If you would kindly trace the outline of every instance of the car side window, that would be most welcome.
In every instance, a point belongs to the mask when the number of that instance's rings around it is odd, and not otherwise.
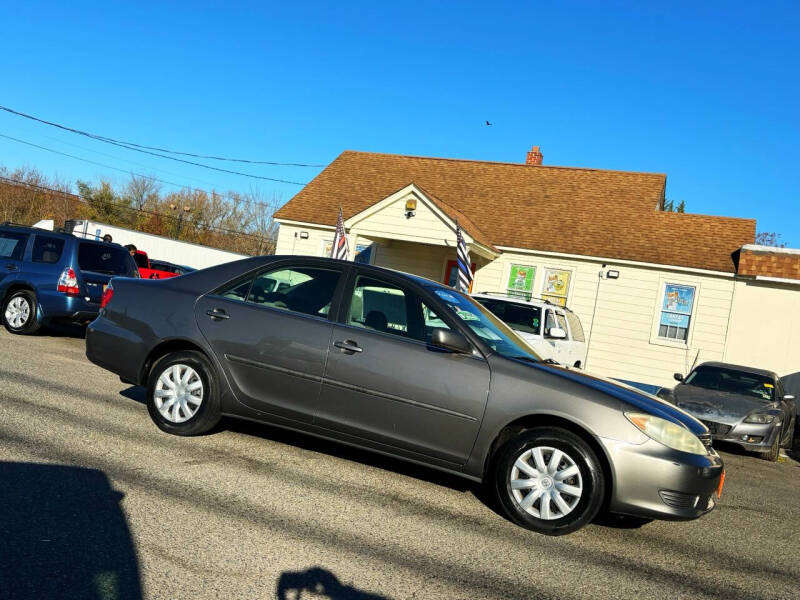
[[[246,298],[246,302],[262,306],[320,317],[327,317],[340,276],[340,271],[311,267],[299,266],[282,268],[257,275],[253,281]]]
[[[551,309],[547,309],[545,314],[544,333],[545,335],[549,335],[551,329],[558,326],[557,325],[554,313]]]
[[[567,312],[566,315],[567,320],[570,326],[570,333],[573,340],[579,342],[585,342],[585,337],[582,326],[580,320],[575,313],[571,312]]]
[[[242,302],[246,301],[253,279],[254,278],[249,278],[243,281],[239,281],[226,288],[219,291],[218,294],[224,298],[242,301]]]
[[[348,320],[349,325],[427,343],[430,339],[435,328],[449,328],[436,312],[421,300],[417,295],[390,282],[366,276],[357,276],[351,299]]]
[[[556,318],[557,316],[558,327],[562,329],[563,329],[564,332],[569,332],[569,331],[566,318],[563,314],[557,313]]]
[[[27,239],[27,234],[12,232],[0,232],[0,257],[15,260],[21,260],[23,255],[24,250]]]
[[[31,260],[34,262],[50,264],[57,263],[61,257],[65,243],[63,238],[50,237],[36,234],[34,241]]]

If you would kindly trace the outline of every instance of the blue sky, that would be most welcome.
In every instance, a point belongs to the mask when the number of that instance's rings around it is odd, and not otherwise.
[[[791,246],[800,247],[800,193],[798,189],[800,2],[595,2],[526,0],[515,2],[324,2],[185,3],[144,1],[122,7],[106,3],[62,2],[6,3],[0,47],[0,105],[115,138],[185,151],[285,162],[328,163],[344,149],[520,162],[532,144],[541,145],[546,164],[667,173],[667,197],[686,201],[689,212],[757,218],[759,231],[778,231]],[[246,179],[133,153],[0,113],[0,133],[111,165],[202,188],[258,190],[288,200],[299,187]],[[103,177],[122,183],[127,175],[0,138],[0,164],[11,168],[26,164],[67,180]],[[264,177],[309,181],[319,168],[241,167]]]

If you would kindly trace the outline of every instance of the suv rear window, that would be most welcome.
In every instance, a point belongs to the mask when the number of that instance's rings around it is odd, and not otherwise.
[[[66,241],[62,238],[50,237],[37,234],[35,238],[31,258],[33,262],[52,264],[59,262]]]
[[[483,298],[473,298],[502,320],[510,327],[515,330],[533,334],[539,334],[541,322],[541,308],[536,306],[530,306],[517,303],[500,300]]]
[[[107,244],[98,244],[87,242],[80,242],[78,254],[78,265],[81,270],[114,275],[136,276],[137,271],[134,262],[127,251],[121,247],[117,247]]]
[[[3,231],[0,234],[0,257],[15,260],[21,260],[27,239],[27,234]]]

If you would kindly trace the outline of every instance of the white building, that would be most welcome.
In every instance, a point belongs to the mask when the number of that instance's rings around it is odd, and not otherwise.
[[[360,260],[450,283],[454,282],[456,221],[460,224],[474,263],[474,291],[517,291],[568,304],[580,317],[590,342],[587,369],[625,380],[657,386],[673,385],[673,372],[686,373],[695,363],[717,359],[771,369],[790,380],[800,371],[800,254],[754,246],[755,220],[663,212],[666,175],[603,170],[544,166],[536,146],[522,164],[415,157],[345,151],[275,215],[280,225],[276,254],[326,255],[329,251],[340,206],[343,211],[351,249],[362,251]]]

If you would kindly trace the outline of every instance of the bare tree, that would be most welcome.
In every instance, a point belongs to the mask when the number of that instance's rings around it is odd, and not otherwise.
[[[755,238],[755,243],[759,245],[766,246],[785,248],[786,244],[784,242],[780,242],[781,234],[774,232],[757,232]]]

